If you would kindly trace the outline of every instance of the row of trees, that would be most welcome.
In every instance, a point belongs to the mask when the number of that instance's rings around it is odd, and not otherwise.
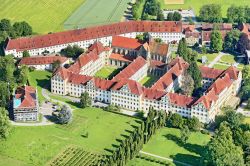
[[[221,5],[217,4],[208,4],[202,6],[199,13],[199,19],[202,21],[206,22],[215,23],[222,22],[223,20],[222,14],[222,10]],[[232,5],[232,6],[228,8],[227,13],[227,18],[228,22],[233,23],[249,23],[250,21],[250,7],[246,6],[247,7],[240,6],[236,6]]]
[[[180,21],[182,18],[181,14],[179,12],[175,11],[176,12],[172,12],[168,13],[167,17],[167,21]]]
[[[201,95],[201,91],[202,83],[201,85],[202,77],[202,76],[198,66],[196,62],[198,56],[197,52],[192,50],[193,49],[188,48],[185,38],[182,38],[179,43],[177,51],[177,54],[181,57],[187,62],[189,63],[189,67],[186,74],[185,72],[184,75],[184,81],[185,81],[182,87],[181,86],[182,91],[185,95],[189,95],[193,94],[195,96],[199,96]],[[188,84],[187,83],[186,85],[187,81],[191,81]],[[193,79],[193,84],[191,79],[191,78]]]
[[[216,117],[216,123],[217,129],[214,136],[211,140],[207,146],[207,150],[205,156],[207,165],[226,165],[231,166],[238,165],[236,166],[250,165],[250,125],[243,124],[244,118],[242,114],[237,113],[230,107],[223,108],[224,114]]]
[[[111,166],[115,165],[119,166],[126,165],[127,162],[135,157],[143,147],[143,144],[147,143],[150,138],[156,131],[158,129],[164,126],[165,125],[166,117],[166,113],[163,111],[157,111],[152,108],[150,108],[147,118],[145,118],[142,122],[141,121],[139,126],[135,127],[136,128],[132,131],[131,131],[127,137],[126,135],[124,140],[120,140],[120,144],[118,148],[114,150],[112,155],[107,156],[105,160],[102,161],[102,165],[107,165]]]

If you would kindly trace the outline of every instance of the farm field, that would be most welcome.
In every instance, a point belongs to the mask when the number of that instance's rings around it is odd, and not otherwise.
[[[139,125],[136,119],[104,111],[100,109],[92,108],[87,108],[85,109],[79,109],[74,111],[74,118],[71,124],[65,125],[56,125],[40,127],[14,127],[10,137],[5,141],[0,141],[0,158],[7,156],[13,159],[8,161],[10,161],[9,165],[14,165],[19,160],[25,164],[39,165],[43,165],[63,151],[66,147],[71,145],[80,147],[92,153],[99,154],[106,154],[110,153],[106,149],[113,150],[115,145],[120,144],[115,139],[123,139],[122,134],[126,135],[129,134],[127,130],[133,130],[132,125]],[[88,133],[88,138],[82,135]]]
[[[97,72],[96,71],[95,77],[104,78],[104,79],[108,78],[112,79],[110,78],[117,74],[120,70],[116,67],[110,66],[106,66],[104,67]]]
[[[210,136],[199,133],[192,133],[189,139],[185,145],[182,145],[179,139],[180,139],[180,131],[179,129],[167,128],[163,128],[154,135],[146,145],[144,145],[143,151],[164,157],[172,158],[172,159],[183,162],[193,165],[201,165],[202,158],[201,157],[205,149],[204,150],[204,145],[205,145],[209,142],[210,138]]]
[[[220,4],[222,7],[222,13],[223,17],[226,17],[226,13],[229,6],[230,7],[232,5],[241,5],[243,6],[250,5],[249,0],[237,0],[239,1],[231,0],[212,0],[214,1],[208,0],[183,0],[185,1],[184,4],[176,4],[178,5],[170,4],[172,5],[164,3],[166,0],[159,0],[163,9],[188,9],[193,8],[196,14],[199,14],[200,7],[206,4],[212,4],[210,3]],[[177,0],[178,3],[181,0]],[[167,0],[169,1],[174,1],[172,0]]]
[[[30,71],[28,78],[30,85],[34,87],[37,87],[39,101],[41,102],[45,100],[45,99],[42,94],[42,87],[50,87],[50,81],[51,73],[47,71],[37,71],[39,70],[31,72]]]
[[[124,13],[124,12],[128,6],[128,4],[131,0],[88,0],[78,8],[64,23],[64,28],[67,29],[74,29],[92,26],[105,24],[122,21],[121,20]]]
[[[82,5],[85,0],[29,0],[0,0],[0,19],[6,18],[12,21],[24,21],[28,22],[32,26],[35,33],[43,34],[51,32],[61,31],[64,29],[63,24],[66,19],[81,5]]]

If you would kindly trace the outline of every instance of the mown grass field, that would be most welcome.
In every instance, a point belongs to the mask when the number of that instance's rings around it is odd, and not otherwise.
[[[139,82],[146,87],[151,87],[159,78],[155,76],[151,75],[149,75],[145,77]]]
[[[110,66],[106,66],[104,67],[97,72],[96,71],[95,77],[104,78],[104,79],[109,78],[113,76],[118,72],[121,71],[116,67]]]
[[[36,33],[42,34],[50,32],[62,31],[64,29],[63,24],[67,18],[71,16],[71,15],[80,5],[84,3],[85,0],[0,0],[0,19],[5,18],[9,19],[14,22],[15,21],[25,21],[29,23],[33,27],[33,31]]]
[[[45,88],[45,87],[49,88],[50,86],[50,80],[52,73],[47,71],[37,71],[39,70],[31,72],[30,71],[28,78],[30,85],[34,87],[37,87],[38,95],[38,96],[40,103],[45,100],[45,99],[42,94],[42,87]]]
[[[123,16],[124,12],[128,6],[128,3],[132,0],[88,0],[83,4],[65,21],[64,25],[65,29],[74,29],[86,27],[91,26],[92,26],[105,24],[122,21],[121,20]]]
[[[138,125],[136,119],[104,111],[100,109],[92,108],[88,108],[86,109],[79,109],[74,111],[74,117],[72,123],[68,125],[56,125],[40,127],[14,127],[10,137],[5,141],[0,141],[0,159],[4,158],[6,160],[0,161],[0,165],[8,162],[8,165],[19,165],[15,163],[20,163],[24,165],[44,165],[62,151],[69,145],[73,145],[81,147],[88,151],[98,154],[104,154],[111,153],[104,149],[113,150],[115,146],[120,143],[115,139],[125,139],[121,134],[127,135],[130,133],[124,130],[133,130],[132,125]],[[88,133],[88,137],[84,137],[81,135]]]
[[[185,145],[183,145],[180,141],[180,131],[179,129],[167,128],[163,128],[154,135],[146,145],[144,145],[143,151],[164,157],[171,158],[175,160],[179,161],[193,165],[201,165],[202,160],[202,156],[205,149],[204,146],[208,143],[210,139],[210,135],[205,135],[198,132],[194,133],[192,133],[189,139]]]
[[[232,5],[241,5],[243,6],[250,5],[250,4],[249,0],[237,0],[239,1],[233,0],[185,0],[185,3],[183,4],[175,5],[165,4],[165,0],[159,0],[163,9],[190,9],[190,8],[194,9],[195,13],[198,14],[199,14],[200,7],[206,4],[212,4],[210,3],[219,4],[222,6],[222,11],[223,17],[226,17],[226,13],[229,6],[230,7]]]

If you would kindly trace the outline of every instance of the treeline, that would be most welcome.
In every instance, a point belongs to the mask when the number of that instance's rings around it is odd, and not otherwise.
[[[115,165],[120,166],[126,165],[127,162],[137,156],[139,152],[142,148],[143,144],[147,143],[153,134],[155,134],[156,130],[157,130],[163,127],[166,123],[166,113],[163,111],[157,111],[151,108],[150,107],[149,112],[147,118],[143,119],[139,126],[133,128],[136,128],[132,131],[130,133],[128,136],[124,136],[125,138],[124,140],[120,140],[120,145],[114,150],[112,155],[107,155],[105,159],[102,160],[100,165],[104,165],[111,166]]]
[[[246,6],[237,6],[233,5],[228,8],[227,12],[227,16],[226,20],[223,20],[221,5],[217,4],[208,4],[202,6],[199,13],[199,17],[200,21],[214,23],[224,22],[226,21],[232,23],[250,23],[250,7]]]
[[[215,134],[210,141],[206,148],[205,161],[207,165],[224,165],[233,166],[237,165],[238,166],[250,165],[250,125],[244,123],[244,116],[238,113],[230,107],[223,108],[223,115],[217,116],[215,121],[216,123],[216,130]]]

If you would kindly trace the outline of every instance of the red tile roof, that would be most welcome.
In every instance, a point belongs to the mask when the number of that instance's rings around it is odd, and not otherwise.
[[[202,41],[205,42],[210,42],[211,41],[211,37],[212,31],[202,31]],[[220,31],[221,33],[223,41],[224,40],[226,36],[226,35],[229,31],[222,30]]]
[[[184,72],[188,67],[189,66],[187,62],[185,62],[182,58],[178,57],[177,58],[173,60],[170,64],[171,67],[169,71],[160,78],[152,87],[154,89],[161,90],[165,90],[170,84],[174,82],[174,80]]]
[[[242,30],[240,31],[248,35],[249,40],[250,38],[250,24],[244,24],[240,25],[240,28],[238,29]]]
[[[124,48],[127,49],[139,50],[140,48],[140,47],[144,44],[137,39],[131,38],[130,38],[119,36],[113,36],[112,41],[112,47]]]
[[[139,96],[143,94],[143,88],[140,83],[137,82],[137,81],[125,79],[122,79],[118,81],[112,88],[112,90],[120,90],[123,86],[127,85],[127,86],[132,94],[138,95]]]
[[[94,78],[94,83],[96,88],[103,90],[110,90],[111,88],[116,82],[109,80],[107,80],[99,78]]]
[[[93,39],[96,39],[109,36],[113,36],[127,33],[136,32],[163,32],[182,33],[182,22],[164,21],[125,21],[127,22],[122,22],[106,25],[86,28],[55,33],[30,37],[19,38],[10,40],[6,46],[6,50],[12,50],[16,49],[17,51],[21,51],[34,49],[47,47],[76,42]]]
[[[155,68],[164,68],[167,64],[164,63],[160,61],[154,60],[150,60],[150,67]]]
[[[194,32],[195,28],[195,25],[183,24],[182,27],[183,27],[183,31],[184,33],[189,32]]]
[[[231,31],[233,28],[231,23],[223,23],[215,24],[207,23],[203,23],[202,26],[202,30],[209,31],[215,29],[213,28],[217,26],[219,30],[224,30]]]
[[[37,101],[36,94],[36,89],[34,87],[28,86],[24,86],[22,87],[18,87],[15,92],[15,98],[17,99],[21,99],[21,104],[17,107],[20,108],[32,108],[36,107],[36,99]]]
[[[160,100],[164,95],[165,97],[166,93],[165,91],[160,91],[155,89],[149,88],[144,88],[143,91],[143,97],[150,100]]]
[[[68,58],[60,56],[37,56],[33,57],[26,57],[22,58],[18,65],[42,65],[51,64],[56,61],[60,61],[60,63],[63,63],[67,61],[68,59]]]
[[[109,58],[110,59],[112,59],[120,61],[129,62],[133,61],[133,57],[120,54],[114,53],[112,53]]]
[[[169,51],[169,45],[165,43],[158,43],[154,41],[150,41],[149,44],[150,53],[153,54],[159,55],[162,56],[167,56],[167,55]]]
[[[222,70],[211,68],[204,66],[200,66],[199,68],[201,72],[203,78],[215,79],[221,75],[224,70]]]
[[[117,81],[125,78],[128,79],[133,76],[136,72],[146,64],[147,64],[147,61],[143,58],[140,56],[137,57],[137,58],[124,69],[112,79]]]
[[[186,32],[185,35],[186,38],[192,37],[196,38],[200,38],[200,32]]]
[[[99,56],[100,53],[104,51],[105,51],[105,47],[99,42],[95,42],[94,44],[90,46],[87,52],[82,54],[83,55],[80,55],[74,64],[70,66],[69,70],[74,73],[79,73],[82,67],[89,63],[89,62],[98,60]]]
[[[191,106],[193,103],[194,102],[194,98],[192,97],[187,97],[189,96],[182,95],[175,93],[168,93],[167,95],[171,103],[178,106],[185,107],[191,107]]]

